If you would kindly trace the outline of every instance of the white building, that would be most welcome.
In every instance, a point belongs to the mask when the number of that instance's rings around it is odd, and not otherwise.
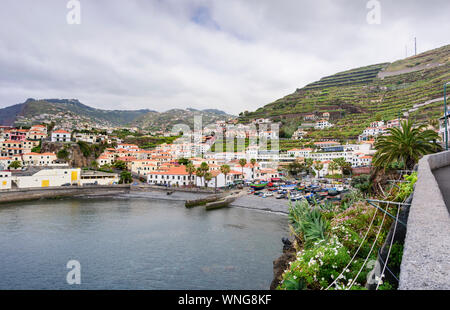
[[[76,133],[74,137],[76,142],[81,141],[88,143],[97,143],[97,142],[99,139],[97,135],[90,133]]]
[[[9,171],[0,171],[0,190],[12,189],[11,188],[11,172]]]
[[[83,171],[81,172],[80,183],[82,185],[109,185],[118,184],[119,182],[119,175],[116,173],[111,173],[96,171]]]
[[[139,147],[138,146],[134,144],[118,143],[116,149],[124,149],[128,151],[139,151]]]
[[[51,141],[54,142],[70,142],[71,140],[71,133],[67,131],[63,130],[55,130],[57,131],[53,131],[51,135]]]
[[[333,127],[333,124],[329,123],[329,121],[325,119],[323,119],[316,122],[314,127],[315,129],[319,129],[320,130],[329,128]]]
[[[80,185],[81,168],[69,168],[67,169],[44,169],[30,175],[17,174],[12,176],[12,181],[16,184],[18,188],[30,188],[51,187],[55,187],[65,185]]]
[[[37,153],[31,152],[29,153],[23,154],[22,157],[24,165],[39,166],[49,166],[55,163],[57,159],[57,155],[54,153]]]
[[[445,122],[447,122],[447,139],[449,143],[450,141],[450,111],[448,114],[447,112],[447,117],[442,116],[439,120],[439,126],[440,126],[439,130],[439,134],[441,137],[444,144],[444,147],[446,142],[445,127]]]
[[[312,151],[313,153],[313,149],[311,148],[297,149],[295,148],[287,151],[288,156],[296,158],[298,157],[302,157],[307,158]]]

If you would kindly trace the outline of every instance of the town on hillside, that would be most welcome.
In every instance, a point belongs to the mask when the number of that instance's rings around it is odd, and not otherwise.
[[[156,185],[170,187],[204,187],[218,190],[232,187],[241,184],[259,184],[264,182],[302,180],[302,176],[307,178],[310,184],[322,179],[334,183],[360,175],[367,175],[371,172],[373,154],[375,154],[374,142],[377,137],[389,135],[388,128],[399,128],[403,119],[395,119],[373,122],[359,135],[358,140],[343,142],[335,140],[318,141],[308,138],[308,125],[317,130],[326,130],[334,125],[328,122],[329,114],[325,113],[320,118],[310,115],[305,116],[306,123],[299,127],[291,139],[280,139],[276,124],[269,119],[256,119],[247,124],[238,123],[234,120],[219,121],[199,131],[187,132],[173,138],[171,143],[163,143],[150,147],[133,143],[125,143],[127,137],[114,134],[122,130],[130,134],[137,133],[142,137],[149,133],[136,128],[93,128],[89,130],[72,131],[68,128],[53,128],[48,124],[37,124],[28,128],[0,127],[0,180],[1,190],[10,190],[16,188],[31,188],[69,186],[108,185],[127,183]],[[99,147],[96,154],[90,154],[92,160],[83,166],[76,166],[74,146],[84,150],[96,145]],[[439,133],[443,136],[444,124],[441,119]],[[299,147],[285,147],[294,141]],[[174,136],[169,132],[163,132],[164,137]],[[233,147],[229,150],[230,142]]]

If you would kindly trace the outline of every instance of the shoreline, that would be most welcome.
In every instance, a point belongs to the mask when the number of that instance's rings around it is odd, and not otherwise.
[[[97,186],[75,187],[51,187],[41,188],[19,189],[13,189],[0,192],[0,205],[3,204],[15,202],[23,202],[44,199],[55,199],[63,197],[76,197],[82,195],[96,196],[107,195],[112,195],[130,192],[130,187],[127,183],[126,185]]]
[[[67,198],[74,197],[72,198],[83,197],[111,197],[122,194],[130,194],[138,198],[142,192],[142,198],[175,201],[186,201],[192,199],[199,199],[211,195],[217,194],[217,192],[203,189],[177,188],[170,188],[151,186],[133,186],[129,184],[120,185],[75,187],[54,187],[21,189],[13,189],[0,192],[0,205],[9,203],[33,201],[33,200]],[[288,205],[285,200],[279,201],[272,198],[264,198],[248,195],[243,191],[237,195],[236,200],[231,203],[228,207],[234,207],[257,211],[267,212],[286,216],[288,213]],[[227,193],[222,191],[218,193]],[[170,195],[166,194],[171,191]]]

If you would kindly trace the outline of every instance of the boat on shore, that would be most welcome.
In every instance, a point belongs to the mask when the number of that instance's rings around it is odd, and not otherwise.
[[[265,188],[267,184],[265,183],[253,183],[249,185],[251,186],[250,187],[256,191],[261,190]]]

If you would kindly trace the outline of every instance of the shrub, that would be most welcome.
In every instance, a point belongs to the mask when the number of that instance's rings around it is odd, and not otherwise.
[[[313,243],[326,239],[326,234],[329,228],[329,224],[327,220],[323,217],[318,207],[311,208],[311,207],[307,201],[303,200],[304,201],[296,202],[294,206],[291,205],[289,209],[289,219],[296,234],[299,239],[305,242],[305,246],[309,246]]]

